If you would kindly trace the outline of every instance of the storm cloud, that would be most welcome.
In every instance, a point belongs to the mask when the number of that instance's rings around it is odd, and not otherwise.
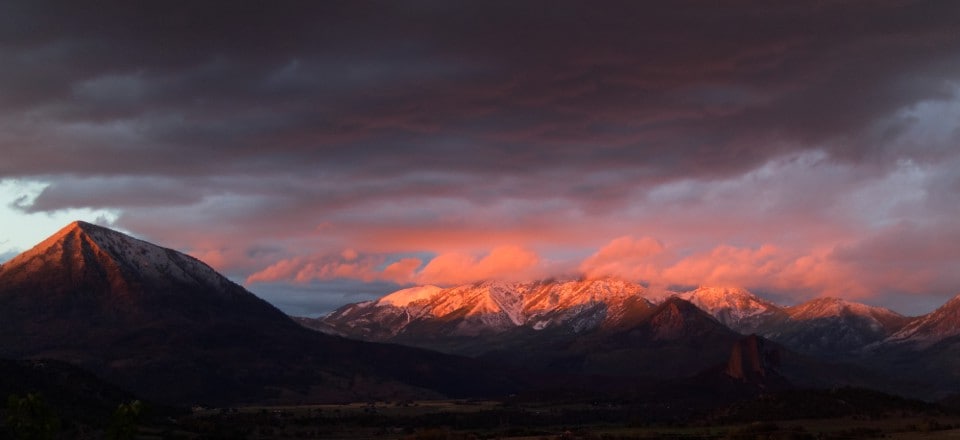
[[[496,276],[478,265],[498,248],[524,250],[511,276],[577,275],[618,237],[646,237],[662,244],[671,261],[627,257],[636,263],[613,274],[695,282],[739,282],[801,298],[827,293],[885,300],[902,295],[943,299],[960,291],[960,256],[941,245],[957,233],[952,221],[960,205],[960,3],[948,1],[885,0],[802,3],[739,1],[714,5],[701,2],[336,2],[98,2],[96,7],[73,2],[11,1],[0,6],[0,179],[44,183],[37,197],[14,206],[26,215],[76,209],[115,211],[114,225],[167,246],[190,251],[240,280],[281,267],[289,274],[312,273],[297,287],[314,286],[318,303],[331,304],[322,287],[346,279],[372,282],[465,281],[437,268],[456,267],[455,273]],[[348,248],[366,257],[363,273],[294,269],[291,264],[330,264]],[[786,277],[747,276],[762,249],[775,249]],[[710,277],[732,255],[743,255],[735,278]],[[798,262],[812,259],[831,276],[800,276]],[[406,257],[405,275],[376,275]],[[682,277],[667,269],[695,262],[697,269]],[[257,292],[280,303],[289,289]],[[839,274],[855,276],[853,284],[831,284]],[[889,280],[892,266],[905,273],[900,282]],[[607,272],[619,265],[603,260]]]

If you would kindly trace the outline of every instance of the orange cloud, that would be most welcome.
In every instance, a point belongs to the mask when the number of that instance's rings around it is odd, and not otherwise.
[[[300,267],[303,263],[301,258],[292,258],[279,261],[260,271],[253,273],[247,277],[245,282],[249,284],[261,282],[270,282],[293,278],[298,271]]]
[[[723,245],[706,252],[688,256],[663,269],[661,276],[663,283],[681,285],[724,285],[741,286],[753,289],[770,290],[807,296],[822,295],[853,297],[863,296],[869,293],[867,287],[856,279],[850,267],[831,257],[829,253],[798,253],[767,244],[756,248],[748,248]]]
[[[356,279],[367,282],[384,279],[382,272],[376,269],[383,261],[381,257],[362,256],[351,250],[347,250],[338,255],[326,256],[299,257],[281,260],[247,277],[246,284],[266,282],[287,281],[299,283],[305,283],[314,280],[325,280],[341,278]]]
[[[404,258],[382,267],[385,258],[381,256],[366,256],[349,249],[339,254],[285,259],[251,275],[246,280],[247,284],[282,281],[300,283],[341,278],[362,280],[366,282],[375,281],[388,281],[400,284],[429,284],[452,285],[491,279],[506,280],[531,280],[545,276],[540,257],[534,252],[515,246],[503,246],[492,249],[487,255],[480,257],[458,252],[440,254],[429,261],[426,265],[418,258]]]
[[[540,257],[535,253],[517,246],[503,246],[492,249],[486,256],[479,258],[468,254],[455,252],[440,255],[432,259],[416,276],[416,281],[422,284],[437,284],[444,285],[468,283],[488,279],[514,280],[529,279],[535,279],[544,275],[540,267]]]
[[[340,255],[346,261],[353,261],[357,259],[359,255],[354,249],[352,249],[348,248],[348,249],[343,250]]]
[[[806,254],[794,252],[768,244],[755,248],[723,245],[704,251],[686,255],[681,255],[651,237],[637,238],[626,236],[613,240],[581,263],[579,269],[587,278],[616,277],[645,282],[658,287],[674,285],[714,285],[741,286],[754,289],[769,289],[784,292],[812,295],[861,296],[867,294],[867,289],[857,281],[851,268],[826,252]]]
[[[774,246],[764,245],[757,249],[745,248],[723,245],[715,248],[708,252],[689,256],[680,260],[663,270],[662,277],[669,282],[675,284],[733,285],[740,286],[752,284],[776,275],[789,263],[787,256]]]
[[[613,240],[580,262],[578,269],[587,278],[615,277],[648,283],[651,289],[661,290],[669,286],[713,285],[736,286],[803,296],[830,295],[849,297],[865,296],[870,293],[856,267],[836,257],[836,252],[829,250],[810,253],[795,252],[769,244],[754,247],[720,246],[694,253],[684,253],[650,237],[623,236]],[[441,253],[426,261],[410,257],[390,262],[384,254],[369,255],[350,249],[327,255],[298,257],[281,260],[249,276],[246,280],[247,284],[279,281],[304,283],[316,280],[353,279],[366,282],[387,281],[403,285],[411,284],[448,286],[490,279],[510,281],[527,281],[560,275],[555,272],[568,262],[545,262],[537,252],[518,246],[498,246],[483,254],[456,252]]]
[[[664,246],[658,241],[649,237],[636,238],[629,236],[625,236],[615,239],[582,262],[579,267],[580,271],[588,278],[617,277],[648,281],[654,278],[658,277],[660,260],[665,250]]]
[[[416,270],[422,265],[422,261],[417,258],[405,258],[390,264],[384,268],[381,274],[382,279],[395,282],[399,284],[406,284],[413,281]]]

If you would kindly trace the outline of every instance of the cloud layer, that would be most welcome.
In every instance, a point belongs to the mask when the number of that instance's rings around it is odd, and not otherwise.
[[[943,243],[956,242],[960,171],[960,4],[954,2],[885,0],[796,4],[744,1],[712,6],[699,2],[613,2],[599,7],[591,2],[279,2],[254,7],[216,1],[147,6],[110,1],[93,8],[61,2],[13,1],[0,5],[0,180],[46,184],[36,198],[14,207],[26,216],[77,210],[116,213],[114,225],[165,245],[189,251],[239,279],[255,281],[266,297],[282,303],[281,282],[316,290],[317,304],[331,305],[322,280],[357,280],[362,283],[451,283],[483,278],[615,273],[681,283],[744,283],[798,297],[827,293],[886,300],[907,294],[940,299],[959,292],[960,257]]]

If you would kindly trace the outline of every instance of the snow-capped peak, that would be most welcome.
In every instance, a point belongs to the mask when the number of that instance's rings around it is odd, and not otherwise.
[[[55,262],[67,263],[80,267],[90,264],[102,265],[114,282],[122,283],[132,280],[146,280],[195,284],[199,283],[211,287],[225,288],[231,282],[197,259],[173,250],[161,247],[107,228],[76,220],[29,250],[0,266],[0,270],[15,267],[23,267],[28,270]]]
[[[790,307],[786,309],[793,320],[808,320],[822,318],[837,317],[848,314],[870,318],[875,320],[890,317],[900,317],[901,315],[887,309],[879,307],[875,307],[834,297],[821,297],[796,306]]]
[[[692,303],[732,329],[745,333],[753,332],[761,325],[764,318],[780,312],[782,308],[760,298],[745,289],[737,287],[710,287],[702,286],[694,290],[678,295],[679,297]]]
[[[528,283],[513,283],[498,281],[487,281],[445,288],[434,286],[419,286],[396,291],[376,301],[345,306],[324,319],[330,325],[349,329],[357,326],[350,322],[378,323],[388,328],[384,334],[395,335],[402,333],[407,326],[428,322],[454,322],[460,334],[469,335],[482,331],[503,331],[518,327],[527,327],[537,330],[566,323],[580,329],[593,328],[610,319],[617,319],[651,303],[643,297],[646,289],[641,285],[622,280],[610,279],[547,281]]]
[[[734,308],[744,310],[748,312],[761,312],[767,309],[777,306],[767,301],[761,299],[744,288],[736,287],[713,287],[701,286],[695,290],[681,294],[680,297],[693,303],[704,310],[722,308]]]

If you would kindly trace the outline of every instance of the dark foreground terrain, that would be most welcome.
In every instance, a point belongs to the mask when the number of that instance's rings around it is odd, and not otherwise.
[[[387,401],[317,405],[174,409],[133,402],[121,403],[111,415],[95,411],[78,418],[76,409],[55,398],[48,402],[36,395],[40,410],[25,414],[14,404],[25,397],[13,394],[2,412],[1,438],[100,439],[374,439],[595,439],[601,440],[663,438],[686,439],[770,439],[947,438],[960,435],[960,414],[947,406],[900,398],[867,390],[846,388],[833,390],[803,391],[794,390],[768,394],[710,408],[676,407],[673,401],[632,400],[628,398],[585,401],[575,398],[545,402],[518,396],[497,400]]]

